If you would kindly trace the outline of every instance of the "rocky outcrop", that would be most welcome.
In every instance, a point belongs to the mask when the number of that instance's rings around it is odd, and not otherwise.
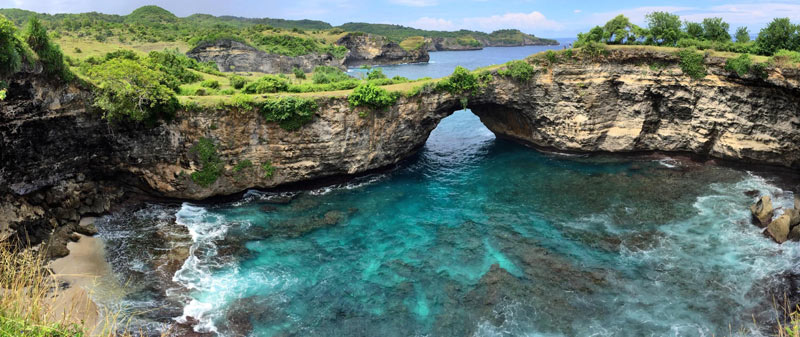
[[[293,68],[299,68],[306,72],[311,72],[315,66],[323,65],[344,68],[344,59],[336,58],[329,54],[321,54],[315,53],[293,57],[289,56],[268,53],[257,49],[241,42],[230,40],[220,40],[213,42],[202,43],[188,52],[186,56],[202,62],[212,61],[216,63],[220,71],[226,72],[231,71],[258,72],[274,74],[279,73],[291,73]]]
[[[767,226],[770,222],[773,216],[774,211],[772,203],[770,196],[762,196],[757,202],[750,206],[750,210],[753,217],[753,222],[757,225],[763,228]]]
[[[62,184],[81,186],[79,173],[95,184],[158,197],[197,199],[237,193],[249,188],[267,188],[341,176],[354,175],[392,166],[418,151],[441,119],[462,108],[462,98],[483,123],[497,135],[537,147],[563,151],[633,153],[651,151],[691,153],[700,158],[717,158],[800,169],[800,72],[796,69],[769,69],[769,78],[741,77],[726,71],[720,62],[707,59],[708,77],[696,81],[682,74],[673,55],[615,50],[607,57],[597,61],[578,59],[545,67],[540,65],[532,79],[521,83],[494,73],[493,80],[471,95],[459,95],[427,89],[412,97],[402,97],[391,107],[380,112],[350,107],[345,97],[318,97],[319,109],[311,123],[296,131],[287,131],[274,124],[265,122],[257,112],[236,112],[217,109],[178,112],[174,119],[156,126],[126,125],[109,126],[90,110],[90,95],[84,88],[56,86],[33,74],[21,74],[10,80],[9,96],[0,109],[0,186],[3,197],[0,212],[12,215],[5,232],[45,225],[53,217],[59,225],[74,223],[72,211],[95,203],[81,196],[50,203],[41,197]],[[198,186],[189,175],[200,168],[191,151],[201,138],[213,139],[224,166],[223,174],[210,186]],[[243,170],[232,169],[246,159],[254,164]],[[647,62],[668,64],[664,69],[652,70]],[[275,172],[267,176],[261,166],[271,164]]]
[[[482,45],[471,45],[459,43],[457,38],[448,38],[438,37],[436,38],[426,38],[426,49],[429,51],[451,51],[474,50],[480,50],[485,47]]]
[[[375,35],[359,33],[349,33],[338,40],[337,44],[345,47],[350,51],[345,58],[345,64],[349,67],[355,67],[363,65],[384,65],[414,63],[424,63],[429,61],[430,57],[427,50],[423,46],[414,50],[406,50],[398,44],[389,40],[384,37]]]
[[[767,234],[771,237],[778,243],[782,243],[786,241],[790,231],[790,223],[791,219],[789,214],[783,214],[774,220],[770,222],[767,228]]]

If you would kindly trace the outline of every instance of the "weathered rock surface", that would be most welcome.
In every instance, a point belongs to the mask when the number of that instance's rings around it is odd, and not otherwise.
[[[461,96],[428,90],[412,97],[401,97],[395,105],[381,112],[351,108],[344,97],[318,97],[319,109],[311,123],[292,133],[266,121],[257,113],[232,113],[222,110],[180,111],[171,122],[149,127],[134,125],[110,126],[90,110],[91,94],[81,86],[57,86],[34,74],[20,74],[11,79],[8,97],[0,107],[0,233],[48,231],[55,226],[74,224],[80,216],[104,209],[121,190],[159,197],[197,199],[237,193],[249,188],[266,188],[338,176],[358,174],[395,165],[418,150],[441,119],[462,108]],[[800,69],[769,69],[769,79],[741,78],[724,70],[722,62],[707,60],[709,75],[700,81],[682,75],[674,55],[616,50],[601,61],[576,60],[538,69],[532,80],[522,83],[496,75],[491,83],[468,98],[468,105],[497,136],[548,149],[584,152],[628,152],[657,151],[689,153],[702,157],[800,168]],[[207,188],[194,184],[189,175],[199,168],[190,151],[200,138],[213,138],[226,171]],[[247,158],[254,166],[234,173],[232,167]],[[652,71],[647,62],[662,62],[670,65],[662,70]],[[268,178],[259,166],[268,162],[276,169]],[[92,182],[95,187],[83,192],[83,183]]]
[[[188,52],[186,56],[202,62],[212,61],[216,63],[220,71],[226,72],[231,71],[274,73],[291,73],[293,68],[299,68],[306,72],[311,72],[315,66],[322,65],[344,68],[343,59],[335,57],[329,54],[319,54],[315,53],[294,57],[268,53],[243,43],[231,40],[219,40],[212,43],[202,43]]]
[[[768,224],[766,233],[771,237],[778,243],[782,243],[786,241],[790,231],[790,215],[786,214],[783,214]]]
[[[346,47],[350,51],[345,58],[345,65],[352,67],[364,65],[385,65],[411,63],[421,63],[428,62],[430,57],[426,48],[419,48],[415,50],[407,50],[403,48],[398,44],[390,41],[384,37],[375,35],[359,33],[351,33],[344,36],[337,41],[337,44]]]
[[[757,225],[761,227],[766,227],[770,223],[774,213],[772,202],[770,196],[762,196],[757,202],[750,206],[750,210],[754,221]]]

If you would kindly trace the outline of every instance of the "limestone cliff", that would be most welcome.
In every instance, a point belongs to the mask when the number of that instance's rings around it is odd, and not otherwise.
[[[350,51],[345,60],[346,65],[352,67],[363,65],[383,65],[413,63],[421,63],[428,62],[430,58],[428,52],[425,48],[418,48],[415,50],[407,50],[403,48],[398,44],[389,40],[384,37],[375,35],[359,33],[349,33],[337,41],[338,45],[344,46]]]
[[[293,57],[289,56],[268,53],[243,43],[231,40],[219,40],[212,43],[203,43],[187,52],[187,56],[202,62],[212,61],[216,63],[220,71],[237,71],[271,73],[291,73],[294,67],[299,68],[306,72],[311,72],[315,66],[322,65],[337,67],[344,69],[343,59],[335,57],[329,54],[321,54],[315,53]]]
[[[179,112],[174,120],[152,127],[133,125],[108,126],[90,107],[90,93],[77,86],[56,86],[33,74],[21,74],[10,80],[9,96],[0,109],[0,235],[58,226],[72,228],[78,215],[100,213],[123,191],[158,197],[197,199],[232,194],[251,188],[267,188],[343,175],[352,175],[395,165],[419,149],[440,120],[462,107],[462,95],[426,90],[413,97],[401,97],[395,105],[384,111],[364,111],[350,107],[345,97],[318,97],[319,108],[312,122],[292,133],[264,120],[257,112],[212,110]],[[707,59],[708,77],[694,81],[682,73],[673,54],[614,50],[608,57],[598,61],[577,59],[549,66],[539,66],[531,81],[519,82],[496,74],[487,86],[467,97],[467,104],[496,135],[542,148],[583,152],[627,152],[660,151],[690,153],[701,156],[800,169],[800,70],[769,68],[769,78],[740,77],[723,69],[721,60]],[[188,175],[198,168],[191,149],[202,138],[213,139],[226,169],[220,178],[208,187],[197,186]],[[254,166],[237,172],[233,167],[246,159]],[[268,162],[276,169],[270,177],[260,167]],[[664,63],[664,67],[650,68],[652,62]]]

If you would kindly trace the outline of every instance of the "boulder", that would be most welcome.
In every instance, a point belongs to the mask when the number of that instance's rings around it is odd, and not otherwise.
[[[771,197],[767,196],[762,196],[756,203],[750,206],[751,213],[754,221],[758,226],[763,228],[769,224],[774,212],[774,209],[772,204]]]
[[[796,226],[792,228],[788,236],[788,240],[796,241],[800,241],[800,226]]]
[[[783,213],[789,215],[790,219],[790,227],[792,228],[800,224],[800,210],[796,208],[792,209],[788,209]]]
[[[789,235],[790,231],[790,215],[784,214],[779,217],[773,221],[768,224],[767,229],[767,234],[773,238],[777,243],[782,243],[786,241]]]
[[[794,209],[799,210],[800,210],[800,192],[794,194]]]

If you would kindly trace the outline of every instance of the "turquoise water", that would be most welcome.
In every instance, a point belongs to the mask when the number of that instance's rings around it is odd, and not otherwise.
[[[494,137],[470,111],[460,111],[441,121],[420,153],[396,170],[310,191],[275,193],[250,191],[240,200],[217,204],[152,204],[139,210],[106,217],[98,225],[107,245],[115,272],[130,285],[123,302],[133,312],[141,313],[136,322],[157,330],[163,321],[194,322],[194,330],[228,336],[706,336],[736,334],[755,335],[773,315],[772,295],[784,295],[786,275],[798,269],[798,244],[775,245],[750,223],[748,190],[771,194],[779,207],[789,207],[793,197],[784,178],[665,157],[580,156],[542,153]],[[168,256],[178,248],[188,248],[191,256],[184,262],[170,264]]]

